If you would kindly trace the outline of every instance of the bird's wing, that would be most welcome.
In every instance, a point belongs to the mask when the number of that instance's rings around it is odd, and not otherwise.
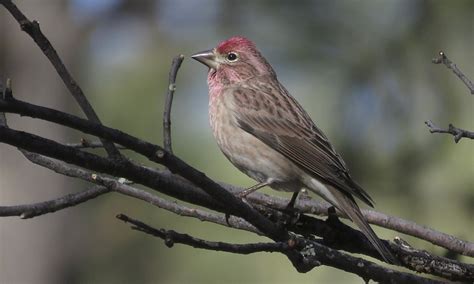
[[[230,92],[236,104],[235,113],[236,120],[240,128],[254,136],[289,159],[315,178],[340,190],[351,196],[356,196],[369,205],[373,207],[373,201],[370,197],[350,176],[343,160],[336,152],[322,131],[318,129],[307,114],[291,95],[280,85],[274,87],[258,88],[258,93],[254,92],[255,88],[236,88]],[[255,107],[255,99],[260,100],[259,107]]]

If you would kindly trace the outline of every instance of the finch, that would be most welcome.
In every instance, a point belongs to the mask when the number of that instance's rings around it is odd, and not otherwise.
[[[197,53],[190,57],[209,67],[207,81],[209,89],[209,117],[214,136],[222,152],[238,169],[258,182],[248,193],[264,186],[269,186],[273,189],[294,192],[294,200],[301,189],[305,188],[320,196],[334,206],[356,224],[387,263],[397,263],[396,258],[378,238],[363,216],[354,198],[355,196],[373,208],[373,200],[351,177],[344,161],[331,144],[326,136],[315,124],[303,108],[278,81],[275,71],[258,50],[253,42],[243,37],[233,37],[220,43],[213,49]]]

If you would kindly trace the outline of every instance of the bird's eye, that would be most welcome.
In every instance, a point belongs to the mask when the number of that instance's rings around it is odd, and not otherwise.
[[[237,54],[233,52],[231,52],[227,54],[227,59],[228,61],[233,62],[237,60],[238,58]]]

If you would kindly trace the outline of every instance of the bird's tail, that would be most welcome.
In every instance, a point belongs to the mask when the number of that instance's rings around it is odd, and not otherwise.
[[[328,201],[349,218],[353,222],[357,225],[357,226],[368,239],[370,242],[379,253],[385,261],[391,264],[397,264],[398,260],[388,249],[376,235],[365,219],[363,215],[355,201],[350,197],[336,189],[327,186],[327,191],[325,192],[327,196],[321,195],[321,190],[309,188],[312,191],[321,196]]]

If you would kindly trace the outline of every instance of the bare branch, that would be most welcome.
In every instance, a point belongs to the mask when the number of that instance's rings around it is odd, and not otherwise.
[[[216,214],[201,210],[180,205],[175,202],[171,202],[158,196],[148,192],[125,184],[115,179],[100,176],[90,171],[70,165],[60,161],[56,160],[37,154],[25,151],[22,151],[26,158],[35,164],[42,166],[63,175],[74,177],[103,186],[107,186],[109,191],[115,192],[144,201],[158,207],[182,216],[197,218],[202,221],[212,222],[217,224],[261,234],[256,228],[241,218],[233,217],[226,219],[224,214]]]
[[[21,29],[27,33],[35,42],[54,67],[56,71],[89,120],[96,123],[101,124],[101,123],[97,115],[81,89],[67,69],[51,43],[42,32],[37,21],[31,21],[20,11],[16,5],[9,0],[2,0],[0,3],[4,6],[17,21],[20,25]],[[106,140],[102,140],[106,150],[109,155],[116,158],[121,157],[120,152],[114,147],[113,143],[107,142]]]
[[[183,182],[182,179],[177,179],[172,176],[165,176],[160,173],[147,168],[138,166],[130,161],[126,160],[116,161],[109,158],[101,157],[91,153],[81,151],[38,136],[14,130],[0,126],[0,141],[7,143],[25,150],[54,158],[79,166],[88,168],[89,170],[106,173],[114,176],[123,177],[127,179],[144,185],[168,195],[184,201],[219,211],[223,211],[224,207],[205,193]]]
[[[451,124],[449,124],[448,129],[444,129],[437,126],[430,120],[424,122],[429,129],[430,133],[444,133],[453,135],[455,143],[458,143],[463,137],[467,138],[474,139],[474,132],[458,128]],[[435,64],[444,64],[447,68],[452,70],[453,72],[466,86],[469,89],[470,93],[474,95],[474,85],[460,69],[450,60],[448,58],[444,52],[440,51],[438,57],[431,60]]]
[[[188,207],[178,204],[175,202],[171,202],[157,196],[146,191],[138,189],[134,187],[123,185],[118,185],[115,189],[116,192],[147,202],[153,205],[181,216],[196,218],[200,220],[217,224],[237,229],[251,232],[262,235],[257,229],[246,221],[244,219],[232,216],[226,219],[225,214],[221,214],[211,213],[207,211]]]
[[[469,89],[470,93],[474,95],[474,85],[464,73],[458,68],[456,64],[449,60],[445,53],[443,51],[439,51],[439,55],[437,58],[433,58],[432,61],[435,64],[444,64],[447,68],[452,70],[453,72],[466,86]]]
[[[408,273],[400,272],[385,268],[363,259],[353,257],[335,250],[331,249],[316,242],[294,237],[286,242],[264,243],[238,244],[232,244],[220,242],[213,242],[196,238],[185,234],[178,233],[174,231],[154,228],[138,220],[129,217],[123,214],[118,214],[117,218],[125,222],[133,225],[131,228],[163,239],[168,247],[172,247],[176,243],[185,244],[197,248],[241,254],[247,254],[259,252],[279,252],[285,254],[289,252],[298,252],[309,269],[317,266],[326,265],[338,268],[358,275],[367,281],[371,279],[385,283],[442,283],[442,282],[413,275]]]
[[[124,214],[120,214],[116,216],[119,220],[135,225],[131,228],[163,239],[168,247],[172,247],[176,243],[186,244],[196,248],[206,249],[218,251],[222,251],[240,254],[249,254],[259,252],[282,252],[288,249],[289,245],[286,243],[279,242],[273,243],[239,244],[233,244],[221,242],[213,242],[200,239],[184,234],[178,233],[172,230],[156,229],[138,220],[131,218]]]
[[[176,88],[176,81],[177,73],[184,59],[184,55],[181,54],[175,57],[174,56],[169,74],[169,83],[166,97],[164,110],[163,115],[163,135],[164,149],[169,152],[172,153],[171,123],[171,111],[174,93]]]
[[[474,132],[458,128],[451,124],[449,124],[448,129],[444,129],[437,126],[430,120],[426,121],[425,122],[425,123],[429,129],[430,133],[445,133],[453,135],[455,143],[458,143],[463,137],[465,138],[474,139]]]
[[[368,209],[362,209],[361,211],[368,222],[375,225],[400,232],[411,236],[416,237],[447,249],[454,252],[464,255],[474,257],[474,243],[466,241],[428,227],[417,224],[414,222]],[[316,214],[322,216],[327,216],[330,205],[325,202],[320,202],[310,199],[300,199],[295,206],[298,211],[302,213]],[[279,210],[285,209],[288,203],[288,199],[275,196],[270,196],[257,192],[247,197],[252,203],[259,204]],[[227,185],[227,189],[235,192],[240,190]],[[345,218],[345,216],[337,212],[338,217]]]
[[[0,206],[0,216],[19,216],[23,219],[31,218],[46,214],[51,213],[86,202],[110,191],[107,187],[99,186],[95,186],[82,192],[69,194],[59,198],[47,201],[37,203],[9,206]],[[37,154],[32,153],[19,149],[25,156],[27,158],[34,163],[42,161],[43,165],[44,166],[59,172],[62,169],[67,169],[68,165],[64,163],[43,157]],[[7,121],[4,113],[0,111],[0,126],[7,127]],[[12,98],[11,81],[7,79],[7,86],[4,93],[9,95],[7,96]],[[67,170],[60,173],[71,175],[72,169]],[[93,175],[89,174],[87,177],[88,180]],[[53,164],[56,168],[52,167]]]
[[[149,151],[147,149],[144,153],[142,149],[138,149],[140,146],[145,145],[149,145],[145,143],[147,142],[140,141],[140,142],[132,143],[126,142],[126,143],[131,145],[126,147],[130,148],[134,148],[143,153],[147,154],[148,153],[153,153],[153,150]],[[18,102],[21,105],[25,103],[20,103],[19,101],[15,101],[1,102],[0,100],[0,109],[3,109],[2,105],[5,106],[10,105],[10,108],[14,109],[16,108],[11,106],[18,106]],[[76,120],[71,120],[70,116],[66,116],[62,115],[64,116],[59,116],[54,119],[59,119],[60,123],[68,123]],[[103,130],[99,131],[100,133],[99,134],[109,133],[111,138],[112,137],[115,130],[113,130],[100,126],[100,128],[104,128]],[[125,172],[124,175],[129,175],[129,174],[134,171],[126,170],[126,174]],[[87,127],[89,126],[85,125],[81,125],[83,126],[85,130],[83,131],[88,132]],[[29,111],[30,111],[37,108],[32,108],[31,105],[28,107]],[[106,167],[117,167],[116,163],[115,165],[111,165]],[[135,177],[132,174],[132,179],[135,178],[136,179],[136,175]],[[153,145],[149,147],[158,147]],[[112,141],[116,138],[112,138],[111,141]],[[102,171],[105,169],[101,167]],[[107,168],[108,171],[111,168]],[[91,122],[86,122],[86,124]],[[151,148],[154,149],[158,149],[156,148]],[[124,142],[120,142],[118,143],[122,143]],[[136,141],[136,138],[132,138],[135,139]],[[6,103],[8,104],[3,104]],[[96,125],[91,125],[94,126]],[[128,139],[131,140],[133,139]]]
[[[109,192],[110,190],[105,187],[101,186],[94,186],[84,191],[77,193],[69,194],[59,198],[43,202],[11,206],[0,206],[0,216],[20,216],[20,218],[25,219],[31,218],[49,213],[51,213],[70,207],[72,207],[90,200]]]
[[[39,155],[23,151],[26,157],[34,163],[68,176],[74,176],[106,187],[110,190],[141,200],[182,216],[197,218],[201,220],[261,234],[255,228],[240,218],[234,218],[226,220],[223,214],[221,215],[179,205],[142,190],[123,184],[117,180],[101,176],[89,171],[68,165],[62,162]],[[289,229],[299,234],[311,236],[315,235],[323,237],[325,244],[337,249],[342,249],[350,252],[366,254],[380,259],[380,257],[362,234],[348,226],[341,223],[334,223],[330,218],[325,222],[305,215],[301,215],[296,224],[288,225]],[[474,278],[474,266],[431,255],[427,252],[416,250],[398,238],[395,243],[390,244],[392,250],[402,261],[404,266],[415,271],[429,273],[454,280]],[[271,212],[264,208],[262,213],[271,219],[276,217],[280,222],[286,218],[280,213]]]
[[[315,236],[322,237],[320,243],[333,249],[366,255],[382,260],[382,258],[364,236],[362,233],[341,222],[335,215],[330,214],[327,220],[323,221],[308,215],[300,214],[295,221],[294,217],[288,216],[284,213],[280,211],[270,210],[266,207],[255,205],[253,206],[260,211],[272,221],[277,222],[284,223],[287,229],[310,240]],[[466,264],[446,258],[433,255],[425,251],[415,249],[410,246],[400,243],[401,238],[396,237],[395,243],[382,240],[385,244],[397,258],[402,266],[414,271],[427,273],[452,280],[474,280],[474,265]]]
[[[43,163],[50,168],[63,174],[70,176],[78,176],[82,175],[84,179],[90,181],[103,185],[107,186],[109,189],[120,192],[119,188],[127,188],[127,185],[122,185],[115,180],[107,178],[92,174],[88,171],[81,169],[75,168],[73,171],[64,166],[68,165],[63,164],[64,169],[59,169],[51,166],[51,162],[55,160],[44,158],[46,159]],[[421,271],[428,271],[423,267],[427,266],[431,266],[431,262],[425,262],[425,265],[420,265],[419,261],[418,259],[417,265],[418,269],[424,269]],[[136,191],[132,190],[128,195],[133,196],[137,196]],[[409,263],[413,263],[413,258],[411,254],[409,254]],[[425,255],[423,259],[429,259],[429,255]],[[146,197],[146,194],[143,194],[137,198]],[[301,265],[298,267],[299,271],[303,269]],[[35,154],[30,154],[34,156],[40,156]],[[345,235],[345,233],[343,234],[335,233],[341,235]],[[172,204],[169,208],[173,208]],[[456,267],[460,267],[458,263]],[[206,218],[205,215],[201,217]],[[355,242],[355,239],[351,240]],[[454,264],[450,265],[453,266]],[[222,224],[222,218],[221,221]]]
[[[42,119],[73,128],[84,132],[122,145],[146,157],[151,161],[164,165],[173,172],[177,173],[191,182],[211,196],[221,204],[226,204],[226,208],[230,214],[244,218],[266,235],[277,241],[288,237],[285,230],[268,221],[267,219],[241,200],[230,193],[203,173],[192,167],[177,157],[157,145],[144,141],[118,130],[114,129],[52,109],[37,106],[16,100],[0,100],[0,111],[11,112]],[[0,128],[0,141],[18,146],[32,152],[36,152],[54,158],[61,158],[57,148],[61,148],[63,152],[62,159],[66,158],[72,163],[82,167],[88,164],[86,156],[98,161],[99,157],[93,157],[85,152],[74,152],[72,148],[38,136],[7,129]],[[110,168],[116,168],[120,165],[125,165],[128,161],[115,162],[101,160],[101,166],[95,169],[104,172],[110,172]],[[120,176],[128,178],[130,172],[126,169]],[[47,144],[57,149],[45,148]],[[24,141],[19,140],[20,135],[24,137]]]
[[[14,100],[0,101],[0,111],[9,111],[40,118],[66,125],[76,128],[94,135],[102,135],[115,142],[128,144],[126,148],[135,149],[148,156],[153,160],[157,161],[156,157],[152,154],[161,150],[159,147],[137,139],[116,130],[96,125],[87,121],[81,120],[70,115],[66,114]],[[467,243],[456,239],[451,236],[436,234],[432,234],[433,231],[425,228],[421,228],[410,223],[400,222],[396,219],[380,215],[375,218],[368,216],[369,222],[396,229],[404,233],[424,238],[432,242],[443,246],[457,252],[467,255],[474,255],[474,245],[471,243]],[[327,208],[319,208],[313,204],[308,207],[309,212],[322,212],[327,211]],[[264,202],[270,203],[266,205],[271,205],[271,201],[268,199]],[[124,135],[127,137],[120,137]]]

